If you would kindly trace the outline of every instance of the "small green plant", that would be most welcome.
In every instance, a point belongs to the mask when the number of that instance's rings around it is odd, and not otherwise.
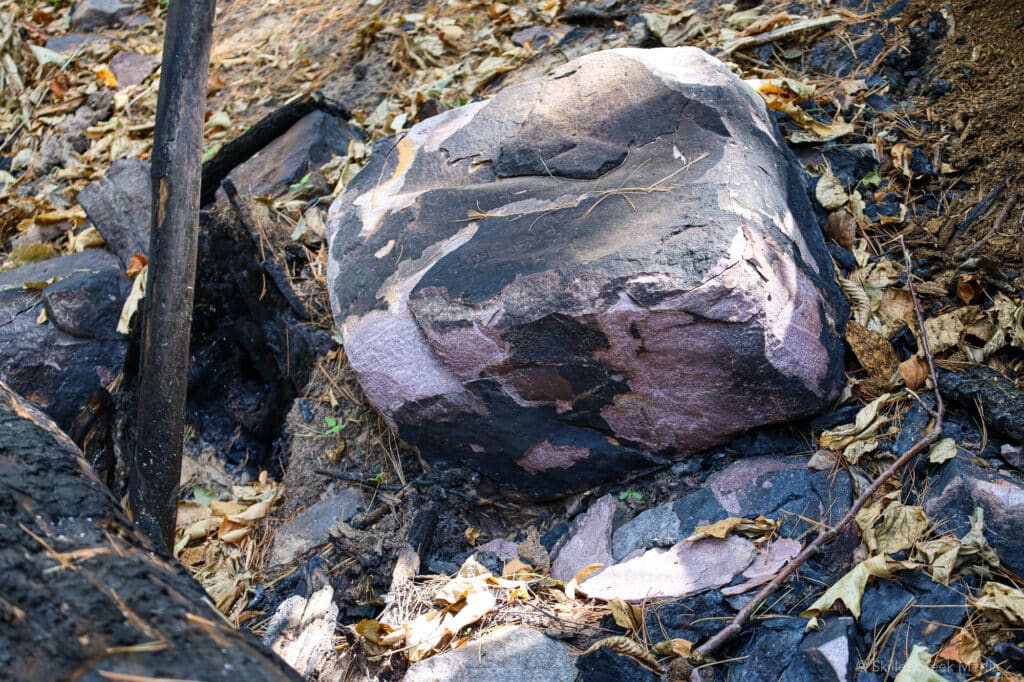
[[[290,189],[297,191],[302,191],[312,189],[311,177],[312,173],[308,171],[298,182],[290,185]]]
[[[336,418],[329,416],[324,417],[327,427],[323,435],[335,435],[347,427],[347,423],[339,422]]]
[[[622,501],[640,501],[642,497],[641,493],[631,489],[620,492],[618,498]]]
[[[380,471],[373,476],[367,478],[367,481],[375,485],[380,486],[384,479],[385,473],[382,471]]]

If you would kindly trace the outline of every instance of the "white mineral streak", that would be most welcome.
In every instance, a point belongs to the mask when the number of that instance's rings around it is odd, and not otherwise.
[[[403,192],[406,177],[419,152],[436,152],[442,143],[455,132],[469,123],[487,102],[481,102],[454,109],[426,120],[413,128],[396,143],[394,151],[398,156],[395,170],[391,177],[381,182],[370,191],[356,198],[353,203],[357,208],[361,225],[359,237],[365,239],[373,235],[379,228],[385,215],[409,207],[426,189]]]
[[[342,326],[342,334],[350,365],[361,375],[363,388],[376,406],[387,414],[391,414],[407,402],[464,391],[462,384],[440,361],[417,324],[408,306],[409,295],[423,277],[443,258],[469,241],[477,231],[479,225],[474,222],[467,225],[453,236],[429,247],[417,260],[400,262],[394,274],[385,281],[377,295],[388,303],[388,310],[372,310],[364,315],[349,317]]]

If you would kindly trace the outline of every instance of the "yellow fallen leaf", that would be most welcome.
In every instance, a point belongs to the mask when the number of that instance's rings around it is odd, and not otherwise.
[[[872,401],[858,412],[854,423],[845,425],[823,432],[820,437],[819,442],[822,448],[837,451],[841,451],[855,441],[869,438],[877,434],[881,428],[889,422],[888,418],[879,414],[880,410],[889,402],[892,396],[886,393]]]
[[[72,247],[75,252],[81,252],[89,248],[102,248],[106,243],[103,237],[95,227],[90,227],[77,234],[72,237]]]
[[[988,582],[983,585],[979,596],[973,602],[976,609],[986,618],[992,621],[1017,627],[1024,626],[1024,594],[1021,590],[1000,583]]]
[[[887,566],[887,561],[885,555],[877,555],[859,563],[833,585],[817,600],[807,609],[800,613],[800,617],[805,618],[815,617],[826,611],[832,610],[836,602],[842,602],[855,619],[859,619],[861,608],[861,602],[869,577],[878,577],[887,578],[891,576]]]
[[[777,522],[760,515],[757,519],[748,519],[740,517],[730,517],[711,524],[695,527],[693,534],[686,538],[683,542],[694,542],[707,537],[721,539],[732,533],[742,534],[751,537],[773,532],[777,526]]]
[[[929,527],[929,521],[921,507],[894,502],[889,504],[884,511],[868,524],[861,526],[862,536],[869,552],[873,554],[893,554],[913,547]],[[857,520],[859,525],[863,522],[859,513]]]
[[[929,667],[931,656],[926,647],[919,645],[914,645],[912,651],[900,671],[895,678],[894,682],[947,682],[946,678],[939,675]]]
[[[131,321],[138,309],[140,302],[145,298],[145,290],[148,273],[148,265],[145,265],[140,271],[133,281],[131,290],[123,305],[116,330],[120,334],[126,334],[130,333],[131,327]]]
[[[957,456],[957,449],[956,442],[951,438],[944,438],[933,444],[929,451],[928,456],[929,462],[936,464],[941,464]]]
[[[116,88],[118,85],[117,79],[111,70],[106,65],[94,67],[94,72],[96,75],[98,80],[110,88]]]
[[[564,591],[567,598],[571,600],[576,599],[576,593],[579,583],[583,582],[591,575],[604,568],[604,563],[592,563],[579,570],[575,576],[566,584]]]

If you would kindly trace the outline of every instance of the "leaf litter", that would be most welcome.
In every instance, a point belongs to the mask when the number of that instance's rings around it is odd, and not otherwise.
[[[828,237],[852,252],[856,265],[838,279],[853,304],[848,342],[855,358],[850,379],[855,395],[867,403],[852,423],[822,432],[818,444],[857,471],[875,471],[885,457],[877,441],[892,434],[928,379],[922,354],[897,350],[899,333],[917,334],[894,235],[905,233],[916,254],[940,264],[915,275],[917,292],[927,304],[926,335],[940,363],[986,364],[1017,379],[1024,370],[1024,305],[1018,292],[1024,253],[1017,223],[986,240],[973,264],[950,262],[942,240],[962,243],[994,225],[998,209],[967,221],[978,200],[1022,163],[1020,120],[1004,115],[1022,84],[997,64],[1013,62],[1006,40],[988,40],[980,55],[951,43],[936,68],[957,87],[968,87],[960,65],[984,65],[969,89],[986,88],[995,97],[959,97],[940,116],[932,102],[916,98],[917,112],[889,116],[890,129],[868,128],[860,114],[869,96],[882,94],[864,76],[835,78],[788,68],[819,36],[842,32],[854,18],[843,15],[802,16],[785,2],[703,15],[681,3],[640,12],[651,33],[663,44],[722,48],[732,66],[787,123],[783,133],[795,144],[840,144],[862,139],[873,147],[879,165],[852,185],[842,183],[827,163],[817,166],[816,199],[828,216]],[[529,4],[447,1],[412,11],[395,10],[382,3],[239,0],[221,9],[211,69],[205,142],[208,155],[292,95],[321,88],[358,93],[347,104],[368,136],[322,168],[334,198],[367,160],[374,140],[406,129],[425,113],[465,104],[505,77],[513,79],[547,54],[541,42],[512,40],[515,31],[539,26],[558,39],[570,29],[558,19],[565,7],[557,0]],[[119,51],[159,56],[163,9],[151,4],[149,29],[109,31],[68,52],[47,49],[46,38],[70,31],[68,3],[35,1],[0,3],[0,149],[11,161],[0,173],[0,231],[4,269],[90,248],[103,248],[73,198],[120,157],[149,158],[159,72],[132,84],[121,83],[110,64]],[[1024,626],[1021,591],[998,580],[998,561],[984,539],[980,509],[967,536],[930,537],[930,519],[889,490],[857,520],[871,555],[827,591],[812,610],[820,612],[840,603],[854,613],[866,582],[909,568],[884,556],[903,551],[943,584],[965,572],[989,579],[972,603],[980,616],[994,622]],[[181,503],[176,552],[235,622],[261,575],[262,521],[285,496],[279,484],[263,479],[212,494],[199,489]],[[377,647],[401,645],[420,658],[466,640],[457,628],[486,622],[504,609],[536,600],[564,618],[591,622],[610,611],[633,638],[621,605],[598,604],[544,577],[516,580],[479,574],[427,581],[433,592],[416,613],[355,631]],[[293,242],[322,235],[323,214],[292,197],[273,205]],[[1004,24],[1000,2],[959,16],[957,29],[991,37]],[[731,532],[769,536],[773,520],[728,519],[698,531],[716,537]],[[81,120],[84,146],[76,150],[59,142],[88,102],[109,103],[110,116]],[[987,645],[963,628],[937,656],[978,658]],[[956,182],[970,187],[937,213],[920,210],[936,186]],[[930,679],[929,653],[917,646],[897,680]],[[938,466],[958,455],[957,443],[944,438],[927,455]],[[934,177],[915,170],[915,152],[936,157]],[[775,44],[770,63],[751,58],[749,49],[759,44]],[[645,643],[642,650],[681,655],[686,646]],[[134,306],[145,263],[132,263]],[[323,389],[324,401],[336,406],[339,392],[332,385]],[[339,386],[359,401],[358,389],[350,381]],[[900,25],[893,41],[905,45],[907,27]],[[881,200],[895,204],[887,214],[873,210]],[[121,330],[127,330],[132,312],[127,303]],[[854,115],[843,115],[835,105],[845,103]],[[308,286],[324,286],[322,276]]]

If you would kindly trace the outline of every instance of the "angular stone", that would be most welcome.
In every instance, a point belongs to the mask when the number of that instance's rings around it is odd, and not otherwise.
[[[40,406],[62,429],[69,431],[76,416],[94,392],[110,383],[122,370],[126,346],[124,337],[116,333],[117,321],[131,285],[116,257],[105,251],[91,249],[80,253],[49,260],[0,273],[0,378],[22,395]],[[25,288],[26,282],[36,287],[52,278],[58,280],[41,290]],[[39,321],[45,309],[45,321]]]
[[[354,488],[343,488],[310,506],[276,529],[268,557],[268,567],[287,565],[304,553],[322,545],[329,540],[329,531],[340,522],[347,521],[363,507],[362,496]]]
[[[852,499],[852,490],[848,473],[843,471],[833,474],[827,471],[813,472],[806,469],[807,457],[759,457],[735,462],[709,478],[705,487],[646,511],[619,527],[613,535],[612,543],[614,559],[621,560],[634,551],[654,547],[663,547],[680,541],[691,535],[697,526],[710,524],[729,517],[755,518],[762,515],[771,519],[787,518],[779,531],[784,538],[799,538],[809,527],[808,521],[822,521],[831,525],[848,509]]]
[[[932,480],[923,507],[929,518],[946,521],[940,531],[963,537],[970,529],[969,515],[977,508],[984,509],[985,537],[1003,564],[1019,575],[1024,574],[1024,488],[1019,478],[983,470],[974,463],[958,457],[945,463],[939,476]]]
[[[557,580],[569,581],[582,569],[591,564],[598,563],[608,566],[613,563],[611,540],[616,520],[625,513],[625,505],[610,495],[605,495],[594,503],[587,512],[574,521],[569,538],[559,551],[551,568],[550,575]]]
[[[109,246],[127,265],[133,255],[137,253],[147,256],[149,251],[152,196],[152,188],[149,163],[127,158],[114,161],[104,178],[91,183],[80,191],[77,198],[88,216]]]
[[[116,78],[118,89],[141,84],[151,75],[160,64],[162,58],[158,55],[140,54],[128,51],[123,51],[118,53],[111,59],[110,68]]]
[[[461,647],[424,660],[411,666],[403,679],[407,682],[456,682],[466,680],[477,682],[573,682],[577,680],[576,657],[567,646],[547,637],[540,632],[523,627],[515,626],[502,629],[472,641]]]
[[[540,79],[510,86],[493,98],[430,118],[393,141],[376,144],[370,162],[332,207],[329,218],[331,301],[350,361],[370,399],[429,462],[464,462],[502,484],[544,497],[582,488],[721,443],[747,428],[814,413],[837,395],[842,383],[844,302],[833,281],[832,267],[798,171],[761,99],[719,62],[693,48],[602,51],[571,62]]]
[[[304,177],[309,174],[308,184],[322,194],[328,189],[319,169],[335,155],[344,155],[353,136],[347,125],[339,118],[321,110],[316,110],[306,115],[279,137],[230,172],[228,176],[240,193],[256,196],[276,197],[285,193],[294,185],[300,184]]]
[[[318,668],[323,666],[322,660],[334,655],[334,645],[333,641],[339,610],[333,600],[334,590],[329,584],[322,587],[307,599],[299,595],[293,595],[280,604],[267,625],[263,640],[264,645],[270,648],[294,669],[306,679],[311,679]]]
[[[577,667],[581,673],[579,682],[657,682],[662,679],[635,660],[626,656],[615,653],[606,647],[602,646],[592,654],[580,657],[577,661]]]
[[[73,29],[81,31],[92,31],[103,28],[115,26],[128,19],[132,14],[141,10],[140,3],[128,0],[79,0],[71,11],[71,25]]]
[[[93,41],[103,39],[105,36],[86,33],[68,33],[54,36],[48,39],[45,45],[46,48],[60,53],[73,52],[83,45]]]
[[[810,632],[800,644],[796,655],[781,678],[781,682],[852,682],[855,678],[855,666],[857,655],[853,640],[856,630],[854,621],[850,616],[828,619],[819,630]]]
[[[503,538],[497,538],[481,545],[477,548],[477,552],[492,552],[500,561],[507,562],[518,558],[518,545]]]
[[[608,600],[618,597],[626,600],[641,601],[646,599],[682,597],[728,584],[735,576],[746,569],[755,558],[757,550],[750,541],[735,535],[730,535],[723,539],[708,538],[689,543],[681,542],[667,550],[658,548],[649,551],[640,556],[607,568],[581,584],[579,589],[590,597]]]
[[[977,590],[977,582],[953,584],[947,587],[936,583],[923,571],[907,571],[900,574],[898,581],[880,580],[869,584],[861,604],[862,613],[859,625],[866,651],[878,633],[891,628],[891,633],[878,651],[877,659],[881,672],[895,676],[905,662],[911,648],[907,643],[919,644],[928,647],[930,651],[937,651],[965,620],[968,612],[967,595]],[[893,626],[893,622],[905,608],[905,616]]]

